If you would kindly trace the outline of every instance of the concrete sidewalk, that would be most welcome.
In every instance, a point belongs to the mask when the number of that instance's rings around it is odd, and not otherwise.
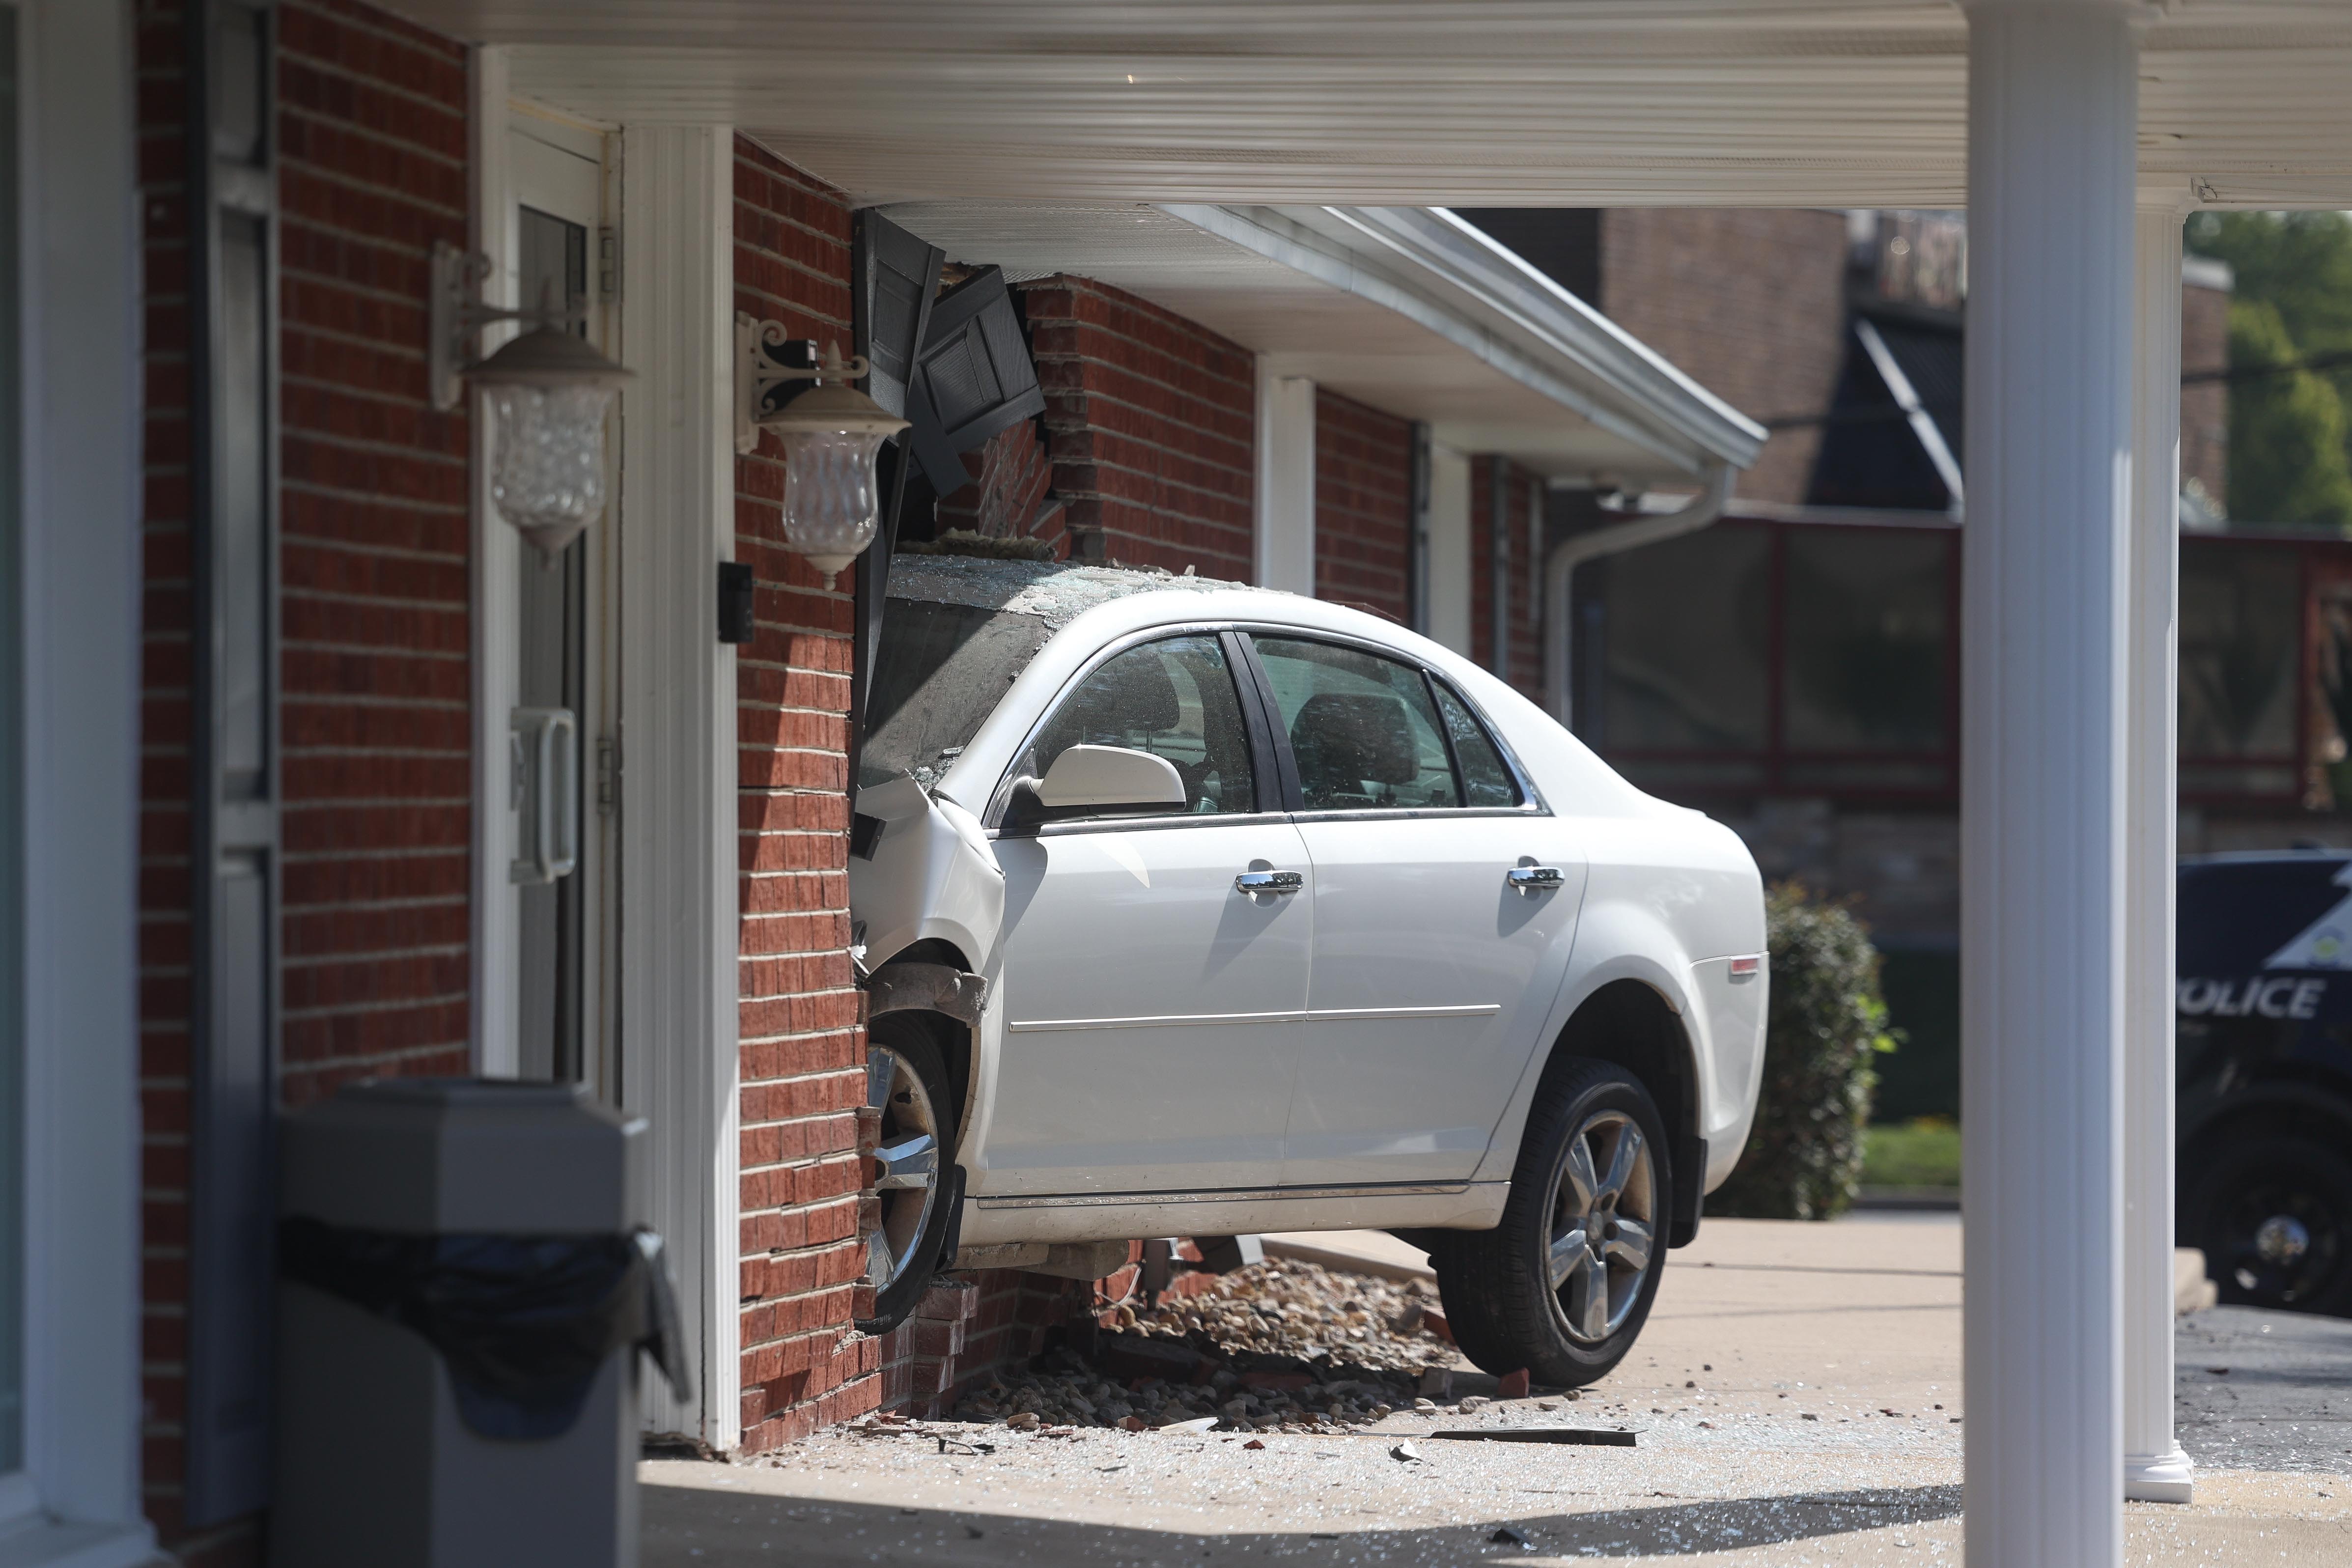
[[[1960,1544],[1959,1258],[1958,1224],[1906,1220],[1818,1226],[1710,1220],[1695,1246],[1674,1255],[1644,1338],[1619,1373],[1579,1397],[1537,1397],[1438,1417],[1398,1413],[1369,1435],[1223,1436],[1084,1430],[1058,1439],[980,1426],[927,1423],[925,1434],[872,1437],[837,1429],[742,1466],[656,1461],[643,1467],[648,1568],[766,1563],[1214,1564],[1219,1562],[1446,1564],[1493,1558],[1539,1563],[1601,1556],[1638,1560],[1703,1552],[1722,1564],[1958,1563]],[[2308,1438],[2261,1449],[2258,1469],[2205,1469],[2194,1506],[2129,1505],[2130,1563],[2352,1563],[2352,1462],[2337,1430],[2305,1425]],[[1438,1428],[1562,1425],[1633,1428],[1635,1449],[1412,1440],[1413,1458],[1391,1457],[1397,1443]],[[2273,1382],[2297,1387],[2294,1369],[2265,1363]]]

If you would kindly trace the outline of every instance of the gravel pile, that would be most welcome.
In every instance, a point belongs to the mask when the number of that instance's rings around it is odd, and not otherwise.
[[[1441,1311],[1434,1286],[1335,1272],[1318,1265],[1289,1259],[1272,1259],[1218,1278],[1209,1293],[1188,1298],[1170,1297],[1139,1321],[1139,1329],[1181,1336],[1202,1332],[1227,1352],[1252,1351],[1304,1358],[1328,1357],[1375,1369],[1417,1373],[1427,1363],[1450,1364],[1450,1346],[1431,1331],[1429,1316]]]
[[[1218,1430],[1309,1430],[1369,1423],[1413,1404],[1423,1367],[1450,1363],[1450,1347],[1431,1331],[1437,1302],[1432,1287],[1339,1273],[1296,1260],[1271,1260],[1219,1278],[1207,1294],[1167,1299],[1139,1315],[1132,1307],[1119,1310],[1122,1331],[1054,1351],[967,1392],[953,1413],[961,1420],[1000,1420],[1015,1427],[1090,1426],[1148,1430],[1183,1421],[1215,1420]]]

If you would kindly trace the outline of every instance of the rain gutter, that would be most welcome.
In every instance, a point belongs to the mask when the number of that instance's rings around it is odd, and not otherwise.
[[[1571,293],[1465,221],[1442,209],[1406,207],[1292,207],[1167,205],[1162,209],[1236,246],[1405,316],[1600,428],[1655,454],[1669,467],[1696,477],[1723,463],[1744,468],[1759,453],[1767,433]]]

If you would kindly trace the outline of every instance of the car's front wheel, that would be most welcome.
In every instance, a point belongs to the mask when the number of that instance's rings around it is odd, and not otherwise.
[[[881,1110],[874,1180],[877,1204],[866,1225],[866,1276],[876,1289],[875,1313],[856,1325],[866,1333],[885,1333],[904,1321],[930,1285],[950,1230],[953,1200],[953,1142],[956,1121],[945,1065],[938,1046],[920,1023],[903,1015],[876,1020],[868,1036],[868,1103]]]
[[[1432,1256],[1449,1323],[1459,1348],[1478,1366],[1499,1375],[1525,1368],[1537,1384],[1582,1386],[1608,1373],[1629,1351],[1646,1320],[1663,1268],[1671,1204],[1667,1139],[1654,1100],[1641,1082],[1612,1064],[1578,1058],[1554,1064],[1537,1090],[1501,1223],[1493,1231],[1452,1234]]]

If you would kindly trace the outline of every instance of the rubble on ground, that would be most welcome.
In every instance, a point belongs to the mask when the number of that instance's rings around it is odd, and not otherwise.
[[[1217,1278],[1204,1293],[1125,1303],[1116,1310],[1118,1331],[1075,1334],[1021,1370],[1003,1372],[967,1390],[955,1410],[957,1417],[1047,1427],[1061,1426],[1152,1430],[1175,1422],[1215,1417],[1223,1430],[1307,1430],[1364,1424],[1412,1405],[1426,1367],[1448,1366],[1453,1361],[1433,1286],[1338,1272],[1297,1260],[1276,1258]]]

